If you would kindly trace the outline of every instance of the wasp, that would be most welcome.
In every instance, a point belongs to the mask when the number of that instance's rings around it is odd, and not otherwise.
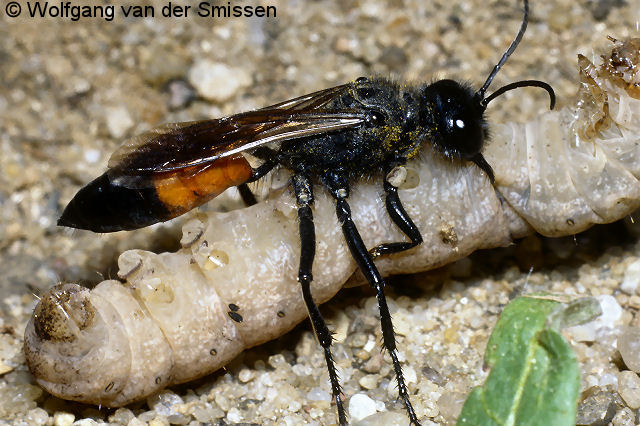
[[[444,156],[455,162],[473,162],[493,181],[493,170],[481,153],[489,131],[484,112],[491,101],[505,92],[519,87],[534,86],[547,90],[553,108],[556,95],[549,84],[536,80],[523,80],[506,85],[486,96],[490,83],[523,38],[528,21],[529,5],[525,0],[523,21],[516,37],[479,90],[474,91],[469,85],[448,79],[417,85],[402,85],[384,78],[359,78],[349,83],[316,92],[260,109],[217,119],[166,125],[130,139],[112,155],[106,172],[80,190],[67,206],[59,220],[59,225],[101,232],[132,230],[177,217],[217,196],[230,187],[238,186],[248,202],[253,202],[245,184],[258,180],[278,166],[291,171],[290,185],[296,198],[301,248],[298,277],[302,294],[316,337],[323,349],[340,425],[347,424],[341,387],[331,351],[332,335],[311,295],[312,269],[316,246],[313,216],[314,190],[317,183],[333,197],[338,221],[351,254],[377,296],[384,347],[391,357],[401,399],[413,424],[418,424],[399,361],[392,322],[384,292],[385,283],[374,262],[375,257],[406,251],[422,243],[421,233],[403,207],[398,190],[405,164],[420,153],[422,144],[431,144]],[[353,220],[349,204],[350,182],[364,175],[382,176],[386,209],[392,221],[407,237],[406,241],[384,243],[368,250]]]

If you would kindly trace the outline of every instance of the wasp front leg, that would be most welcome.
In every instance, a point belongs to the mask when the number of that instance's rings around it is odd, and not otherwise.
[[[298,207],[299,229],[301,244],[301,248],[298,278],[302,291],[304,301],[307,308],[310,320],[318,341],[324,350],[333,395],[335,399],[338,413],[338,421],[341,426],[347,424],[342,398],[342,392],[331,350],[332,336],[311,294],[310,285],[312,281],[312,266],[315,255],[316,242],[315,237],[315,229],[311,207],[313,201],[312,180],[307,176],[296,174],[293,178],[293,187]]]
[[[373,258],[383,255],[401,252],[412,248],[422,243],[423,238],[419,230],[410,217],[404,208],[398,194],[398,190],[397,186],[390,182],[388,176],[384,179],[384,189],[386,194],[385,203],[387,211],[394,224],[412,241],[408,242],[397,242],[380,244],[369,251]]]
[[[488,177],[491,183],[494,184],[495,182],[495,176],[492,168],[486,160],[482,154],[479,153],[469,160],[476,164]]]
[[[352,218],[351,210],[347,200],[349,193],[348,181],[342,173],[328,172],[321,178],[324,184],[336,201],[336,212],[338,221],[341,225],[346,242],[351,254],[370,285],[375,289],[378,303],[384,347],[390,353],[398,385],[399,397],[402,399],[412,424],[419,425],[416,415],[410,401],[409,394],[398,357],[394,330],[384,291],[385,283],[373,260],[373,256],[368,252],[360,234]]]

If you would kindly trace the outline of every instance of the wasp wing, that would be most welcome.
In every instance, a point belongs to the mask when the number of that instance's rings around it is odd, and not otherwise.
[[[109,161],[110,174],[120,176],[142,176],[209,164],[219,159],[232,156],[257,147],[356,127],[364,123],[365,115],[359,111],[328,109],[327,104],[346,91],[351,85],[347,84],[305,95],[258,110],[246,112],[223,118],[192,122],[167,124],[131,138],[114,153]],[[137,179],[130,179],[131,183]]]
[[[278,109],[296,110],[300,111],[307,110],[316,110],[323,107],[332,100],[346,91],[353,85],[351,83],[341,85],[310,93],[302,96],[278,103],[261,109],[261,110]]]

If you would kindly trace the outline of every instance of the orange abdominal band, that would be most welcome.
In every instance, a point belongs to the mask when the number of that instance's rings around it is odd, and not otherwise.
[[[252,174],[252,168],[242,155],[223,158],[208,164],[189,167],[173,171],[154,174],[153,179],[158,198],[170,212],[174,218],[216,197],[230,187],[239,185],[249,180]]]

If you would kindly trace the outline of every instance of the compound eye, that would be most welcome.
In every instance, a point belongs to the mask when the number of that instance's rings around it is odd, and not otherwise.
[[[449,142],[452,148],[459,152],[462,157],[468,159],[474,157],[482,148],[484,136],[481,125],[471,120],[466,120],[462,117],[458,116],[447,118],[447,125],[449,136]]]
[[[464,131],[466,124],[464,120],[460,118],[450,118],[448,124],[450,128],[451,128],[453,132],[457,132]]]

